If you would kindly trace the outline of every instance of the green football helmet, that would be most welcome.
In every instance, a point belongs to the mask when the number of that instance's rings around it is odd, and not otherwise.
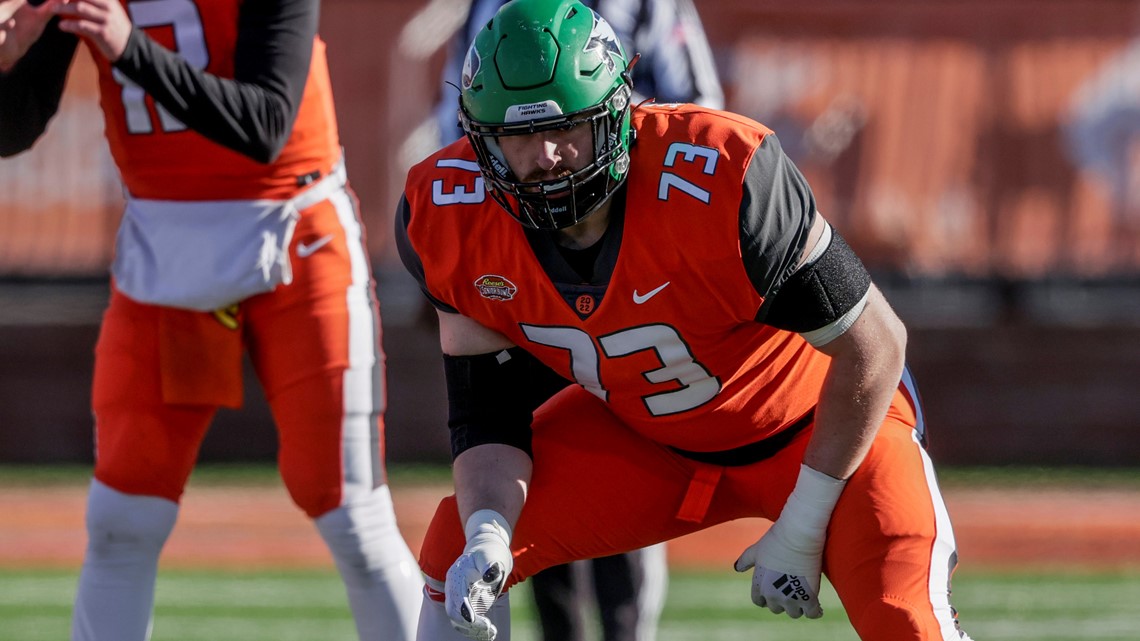
[[[595,12],[577,0],[516,0],[506,3],[476,37],[467,54],[462,71],[459,120],[475,151],[490,194],[505,210],[527,228],[555,230],[575,225],[603,205],[627,177],[632,136],[630,125],[630,99],[632,91],[628,59],[611,26]],[[510,169],[497,144],[501,137],[574,127],[584,122],[592,126],[593,162],[565,177],[537,182],[521,182]]]

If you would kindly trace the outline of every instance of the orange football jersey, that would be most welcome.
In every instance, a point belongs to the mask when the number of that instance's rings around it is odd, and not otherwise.
[[[747,167],[769,130],[745,117],[688,106],[665,105],[637,108],[633,122],[639,136],[633,147],[623,215],[616,212],[605,242],[619,243],[606,284],[581,285],[550,275],[536,255],[548,234],[529,233],[488,197],[469,143],[461,139],[412,168],[407,183],[406,242],[420,259],[423,287],[437,301],[503,334],[558,372],[606,401],[611,410],[630,427],[656,441],[695,452],[725,450],[763,439],[795,422],[816,404],[829,359],[798,336],[754,321],[764,299],[749,278],[741,253],[741,207]],[[809,228],[815,206],[789,216]],[[501,402],[511,403],[512,390],[503,389]]]
[[[298,189],[298,177],[314,173],[327,174],[341,155],[324,45],[318,36],[314,42],[309,74],[291,136],[277,159],[269,164],[260,163],[216,143],[191,130],[165,112],[142,89],[114,70],[102,55],[94,55],[99,73],[101,104],[105,118],[105,128],[111,151],[127,189],[134,197],[169,200],[280,199],[292,196]],[[240,0],[163,0],[135,4],[135,10],[124,0],[133,21],[158,43],[182,55],[189,63],[221,78],[233,78],[233,55],[237,38]]]

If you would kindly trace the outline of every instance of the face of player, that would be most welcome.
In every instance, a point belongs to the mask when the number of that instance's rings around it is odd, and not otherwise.
[[[584,168],[593,162],[592,129],[588,122],[583,122],[567,129],[542,131],[536,133],[501,137],[497,140],[504,159],[514,174],[521,182],[530,183],[560,179]]]

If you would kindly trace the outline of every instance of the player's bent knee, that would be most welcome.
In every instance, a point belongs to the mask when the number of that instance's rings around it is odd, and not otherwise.
[[[326,512],[315,519],[318,530],[339,562],[350,568],[366,570],[388,564],[390,557],[395,558],[394,551],[405,547],[398,529],[388,486],[380,486],[364,497]]]
[[[929,606],[914,605],[904,600],[890,597],[883,597],[878,600],[872,601],[857,615],[851,613],[851,622],[862,641],[942,641],[941,633]]]
[[[457,503],[454,496],[448,496],[441,501],[423,539],[420,556],[420,567],[425,577],[441,582],[445,580],[449,567],[462,552],[465,544],[465,537],[459,520]]]
[[[88,498],[86,525],[89,537],[89,546],[95,551],[117,547],[130,547],[138,549],[160,550],[173,528],[179,508],[176,503],[163,498],[124,494],[96,480],[92,482]]]

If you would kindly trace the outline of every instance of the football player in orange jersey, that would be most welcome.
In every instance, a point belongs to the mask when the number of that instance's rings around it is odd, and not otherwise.
[[[643,549],[546,569],[529,578],[543,641],[586,641],[595,625],[590,616],[595,610],[601,623],[601,641],[653,641],[665,600],[668,581],[668,567],[664,543]],[[605,18],[621,41],[641,54],[640,63],[631,71],[637,95],[650,96],[661,102],[691,102],[718,109],[723,108],[723,91],[697,8],[691,0],[582,0],[584,4]],[[440,142],[446,144],[464,136],[456,114],[456,96],[463,62],[472,38],[507,0],[471,0],[464,25],[451,37],[441,79],[440,97],[435,110]]]
[[[504,6],[476,37],[464,63],[459,112],[466,135],[411,169],[396,222],[400,255],[438,311],[448,393],[456,494],[442,502],[425,537],[420,562],[427,579],[418,639],[509,639],[509,587],[547,566],[644,547],[739,517],[766,517],[775,523],[735,561],[737,572],[751,572],[751,599],[772,612],[812,618],[823,616],[818,597],[822,574],[828,575],[861,639],[880,641],[967,639],[949,602],[949,582],[956,560],[954,537],[924,444],[924,425],[905,359],[905,330],[853,251],[817,211],[811,190],[769,129],[742,116],[691,105],[630,105],[629,59],[606,21],[576,0],[516,0]]]
[[[10,155],[32,146],[57,108],[68,68],[80,38],[90,47],[98,68],[106,133],[128,197],[116,245],[111,297],[96,348],[93,406],[96,423],[96,463],[87,506],[88,545],[76,597],[72,633],[73,640],[140,641],[150,636],[158,557],[176,519],[180,499],[211,418],[219,406],[237,407],[242,401],[242,352],[247,349],[279,427],[279,469],[292,499],[315,523],[342,575],[360,638],[371,641],[412,639],[421,601],[422,578],[396,524],[383,461],[384,358],[380,348],[379,312],[355,198],[347,185],[334,114],[323,41],[316,35],[320,0],[50,0],[35,7],[19,1],[0,47],[0,153]]]

